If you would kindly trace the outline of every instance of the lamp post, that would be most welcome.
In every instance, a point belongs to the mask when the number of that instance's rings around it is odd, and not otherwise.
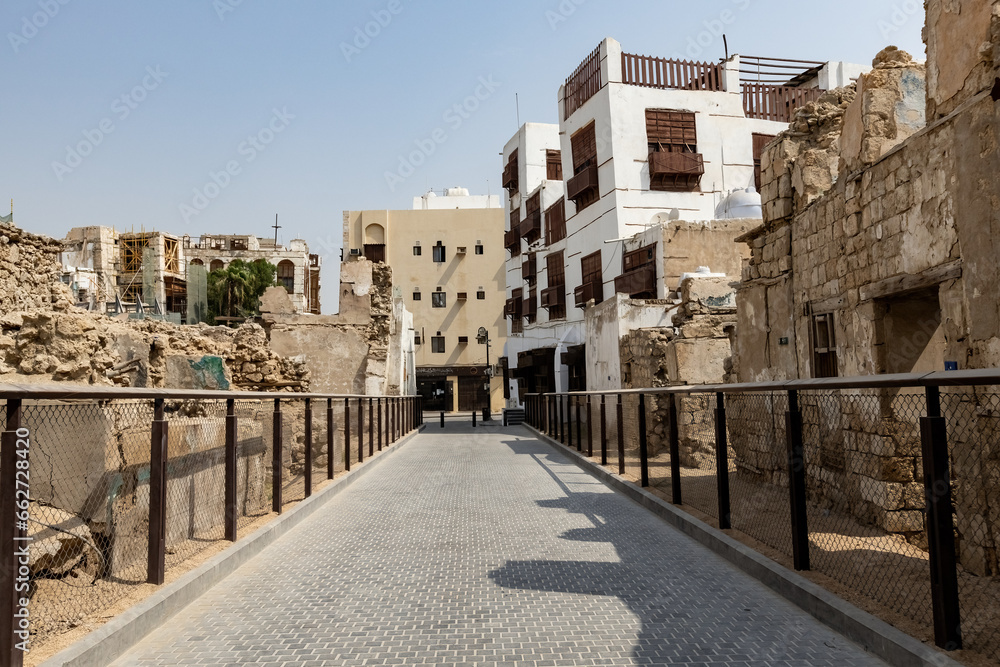
[[[477,334],[477,343],[486,345],[486,359],[487,363],[485,388],[486,398],[486,409],[484,410],[483,421],[491,421],[490,390],[490,382],[492,375],[492,371],[490,363],[490,342],[488,331],[485,327],[479,327]]]

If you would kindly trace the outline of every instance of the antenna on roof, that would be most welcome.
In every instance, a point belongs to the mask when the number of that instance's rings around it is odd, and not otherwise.
[[[517,129],[520,129],[519,108],[519,98],[518,93],[515,93],[516,115]]]
[[[727,38],[725,34],[723,34],[723,38],[725,53],[725,60],[728,61],[729,59],[729,52]]]

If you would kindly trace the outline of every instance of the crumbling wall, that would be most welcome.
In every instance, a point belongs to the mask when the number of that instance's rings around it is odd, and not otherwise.
[[[62,244],[54,239],[26,232],[10,224],[0,223],[0,315],[22,311],[50,310],[54,304],[64,300],[68,307],[70,296],[69,290],[60,283],[61,267],[59,254],[62,250]]]
[[[1000,0],[926,0],[927,20],[924,35],[928,55],[927,116],[932,120],[947,116],[965,102],[995,85],[1000,67]]]

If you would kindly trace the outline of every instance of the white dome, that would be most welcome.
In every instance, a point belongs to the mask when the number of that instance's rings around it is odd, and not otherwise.
[[[721,219],[748,218],[762,218],[762,198],[753,187],[749,187],[744,190],[736,190],[729,194],[719,205],[716,212],[716,218]]]

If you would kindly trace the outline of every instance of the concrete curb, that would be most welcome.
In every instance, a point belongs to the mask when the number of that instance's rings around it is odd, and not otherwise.
[[[202,565],[177,579],[64,650],[42,663],[39,667],[100,667],[113,662],[187,606],[318,510],[339,494],[368,473],[427,427],[422,425],[395,444],[341,477],[308,499],[301,502],[249,536],[240,540]]]
[[[636,502],[696,541],[724,558],[833,630],[862,647],[866,651],[897,667],[962,667],[959,663],[846,601],[723,533],[606,469],[588,458],[524,424],[526,428],[540,440],[551,446],[579,467],[622,495]]]

